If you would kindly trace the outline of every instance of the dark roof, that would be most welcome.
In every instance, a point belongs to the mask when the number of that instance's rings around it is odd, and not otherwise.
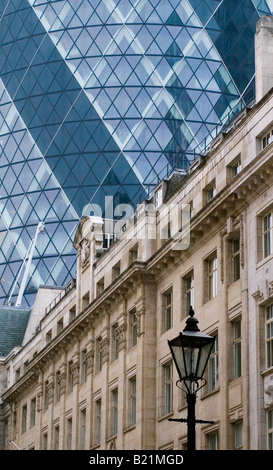
[[[0,356],[7,356],[12,349],[17,346],[21,346],[24,336],[30,315],[31,309],[27,309],[15,307],[7,306],[0,306]]]

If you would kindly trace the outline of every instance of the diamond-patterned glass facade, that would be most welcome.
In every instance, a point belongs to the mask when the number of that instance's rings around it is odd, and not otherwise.
[[[254,98],[254,34],[259,16],[272,13],[273,0],[12,0],[2,0],[0,6],[0,208],[0,297],[5,304],[40,220],[45,222],[45,231],[38,238],[32,262],[30,276],[24,296],[24,303],[31,305],[35,292],[40,284],[64,285],[75,273],[75,255],[72,244],[75,227],[86,205],[94,203],[104,208],[105,196],[113,196],[114,206],[121,203],[136,204],[158,180],[163,178],[174,168],[187,168],[195,156],[227,120]]]

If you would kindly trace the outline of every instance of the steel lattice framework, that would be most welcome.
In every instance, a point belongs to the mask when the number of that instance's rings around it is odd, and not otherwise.
[[[84,207],[91,202],[104,207],[105,196],[114,196],[114,206],[120,203],[135,203],[144,198],[150,188],[174,168],[187,168],[204,144],[215,136],[216,129],[254,97],[254,34],[259,16],[272,13],[273,0],[12,0],[2,0],[0,7],[0,178],[1,182],[0,193],[0,298],[6,302],[39,221],[45,221],[45,233],[39,237],[32,262],[31,273],[23,301],[31,306],[35,292],[40,284],[64,285],[75,273],[75,256],[71,241]]]

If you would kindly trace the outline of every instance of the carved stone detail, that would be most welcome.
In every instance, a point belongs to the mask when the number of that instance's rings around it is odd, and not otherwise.
[[[102,363],[104,363],[108,361],[109,359],[109,347],[110,341],[109,337],[106,337],[102,339],[99,344],[99,351],[102,355]]]
[[[90,263],[90,243],[89,241],[85,239],[83,242],[81,249],[81,257],[82,269],[85,269]]]
[[[120,352],[123,348],[126,348],[126,340],[127,324],[125,321],[123,324],[119,325],[116,329],[116,338],[118,342],[118,348]]]

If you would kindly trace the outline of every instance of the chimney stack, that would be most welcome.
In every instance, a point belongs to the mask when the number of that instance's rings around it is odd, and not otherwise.
[[[262,16],[258,21],[256,26],[255,43],[255,75],[256,97],[256,102],[260,101],[271,88],[273,88],[273,16]]]

